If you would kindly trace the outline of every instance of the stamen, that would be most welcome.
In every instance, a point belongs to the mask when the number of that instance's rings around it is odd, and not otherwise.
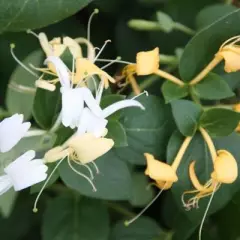
[[[34,76],[38,78],[40,77],[30,69],[23,63],[17,58],[13,50],[15,48],[15,44],[11,43],[13,44],[10,44],[10,50],[11,54],[15,61],[27,71],[30,73]]]
[[[46,68],[40,68],[36,67],[32,64],[30,62],[29,66],[34,69],[43,73],[45,73],[53,76],[57,76],[58,75],[54,73],[48,70],[50,69]]]
[[[99,85],[99,88],[96,93],[96,100],[98,104],[100,104],[103,91],[104,85],[104,80],[102,80]]]
[[[98,9],[94,9],[93,13],[91,14],[89,20],[88,19],[87,32],[87,38],[90,43],[90,36],[91,38],[90,33],[91,23],[94,16],[95,15],[99,13],[99,10]]]
[[[43,185],[39,193],[38,194],[36,199],[34,203],[33,212],[36,213],[38,212],[37,205],[39,199],[44,189],[53,175],[54,173],[65,158],[66,157],[63,157],[54,168],[53,170]]]
[[[93,180],[94,178],[93,173],[91,169],[87,164],[83,164],[78,161],[74,160],[73,160],[75,163],[86,168],[87,168],[88,172],[89,170],[90,175],[90,179]]]
[[[26,32],[29,34],[31,34],[39,39],[39,38],[38,34],[37,34],[31,30],[29,29],[28,28]]]
[[[148,91],[144,90],[143,92],[136,96],[131,99],[133,100],[137,98],[140,97],[140,96],[146,94],[144,95],[149,96]]]
[[[100,173],[99,169],[94,161],[90,162],[92,163],[96,170],[96,173],[99,174]]]
[[[110,62],[102,67],[101,68],[102,70],[105,69],[111,65],[118,62],[118,61],[122,59],[121,58],[119,55],[116,59]]]
[[[93,62],[97,61],[96,60],[101,54],[108,43],[112,41],[110,40],[106,40],[102,47],[96,56]]]
[[[220,50],[230,42],[233,40],[236,40],[232,43],[231,44],[231,45],[238,41],[239,41],[240,37],[240,35],[236,35],[238,36],[235,36],[227,40],[220,46]]]
[[[211,197],[209,201],[203,217],[199,230],[199,240],[201,240],[202,235],[202,231],[203,225],[207,215],[209,209],[215,193],[216,192],[217,184],[215,184],[213,191],[211,195]]]
[[[100,58],[96,59],[95,61],[100,62],[110,62],[114,61],[117,63],[125,64],[130,65],[134,64],[134,63],[126,61],[119,60],[115,61],[116,59],[115,60],[113,59],[98,59]]]
[[[124,222],[124,225],[127,226],[128,226],[140,217],[152,204],[156,201],[163,191],[166,185],[166,183],[164,186],[159,192],[146,207],[138,214],[133,218],[130,220]]]
[[[89,178],[85,175],[76,170],[71,163],[70,160],[69,155],[68,158],[68,163],[71,169],[77,174],[84,178],[90,183],[92,187],[94,192],[98,191],[97,190],[91,179]]]

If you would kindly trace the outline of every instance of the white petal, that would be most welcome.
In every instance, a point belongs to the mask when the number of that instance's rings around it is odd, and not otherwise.
[[[61,89],[62,95],[62,123],[65,127],[69,127],[74,128],[78,126],[80,118],[84,105],[84,101],[82,96],[77,89],[69,89],[63,88]]]
[[[0,151],[2,152],[6,152],[8,151],[16,145],[20,140],[26,134],[29,129],[31,125],[30,122],[22,123],[23,119],[23,115],[21,114],[16,114],[11,117],[4,119],[0,124]]]
[[[33,185],[42,181],[46,179],[46,174],[48,167],[42,162],[44,161],[40,159],[32,160],[35,156],[35,152],[31,150],[30,150],[18,158],[13,162],[7,166],[4,170],[8,177],[11,179],[13,187],[14,187],[15,191],[18,191]]]
[[[50,62],[55,66],[61,85],[64,87],[70,88],[71,86],[70,82],[70,78],[67,66],[64,63],[59,57],[53,56],[49,56],[45,61],[44,63],[46,64],[46,63]]]
[[[2,175],[4,176],[0,176],[0,195],[4,194],[6,192],[12,187],[12,183],[10,178],[6,175]]]
[[[106,118],[115,112],[121,109],[129,107],[138,107],[144,110],[145,109],[143,105],[139,102],[135,100],[124,100],[114,103],[111,105],[107,107],[103,110],[103,117]]]

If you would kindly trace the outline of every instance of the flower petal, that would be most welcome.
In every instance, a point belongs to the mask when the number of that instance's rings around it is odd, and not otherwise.
[[[12,183],[10,178],[6,175],[2,175],[4,176],[0,176],[0,195],[4,194],[6,192],[12,187]]]
[[[104,109],[103,110],[103,117],[106,118],[115,112],[121,109],[129,107],[138,107],[142,109],[143,110],[145,109],[143,105],[139,102],[135,100],[124,100],[117,102],[112,104],[112,105],[109,106]]]

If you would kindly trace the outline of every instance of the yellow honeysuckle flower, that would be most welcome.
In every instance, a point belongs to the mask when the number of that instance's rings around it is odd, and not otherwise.
[[[229,72],[234,72],[240,70],[240,46],[236,44],[239,43],[240,39],[240,36],[236,36],[229,39],[222,44],[217,54],[215,55],[220,56],[225,60],[225,66],[224,68],[226,72],[231,73]]]
[[[154,158],[153,155],[149,154],[150,153],[145,153],[144,156],[146,157],[147,163],[147,167],[145,171],[145,175],[147,175],[152,179],[156,181],[156,186],[160,188],[161,190],[162,188],[166,189],[170,188],[174,182],[178,181],[178,176],[177,178],[176,172],[171,166],[165,163],[159,161]]]

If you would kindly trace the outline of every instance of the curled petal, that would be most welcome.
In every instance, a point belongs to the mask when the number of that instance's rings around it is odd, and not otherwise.
[[[147,169],[145,170],[145,174],[149,176],[149,177],[153,179],[157,182],[161,183],[162,182],[176,182],[178,179],[176,173],[171,166],[167,164],[154,159],[153,155],[149,154],[150,153],[145,153],[144,156],[146,157],[147,163]]]
[[[23,115],[21,114],[14,114],[14,115],[10,117],[3,120],[0,124],[0,151],[2,152],[6,152],[13,148],[27,132],[29,129],[31,125],[30,122],[23,123]]]
[[[141,52],[138,53],[136,59],[136,71],[137,75],[147,75],[155,73],[158,69],[159,67],[159,48],[156,48],[151,51]]]
[[[103,110],[103,117],[106,118],[115,112],[121,109],[127,108],[130,107],[138,107],[142,109],[143,110],[145,109],[143,105],[139,102],[135,100],[124,100],[114,103],[111,105],[107,107]]]
[[[53,55],[53,50],[50,44],[49,43],[48,39],[45,33],[41,32],[38,36],[40,43],[41,46],[46,55],[49,56]]]
[[[64,37],[63,40],[63,44],[68,47],[70,51],[74,58],[81,57],[82,57],[82,51],[80,46],[76,41],[69,37]]]
[[[196,162],[194,161],[190,164],[189,169],[189,173],[191,181],[194,187],[199,191],[204,191],[205,187],[200,183],[196,175],[195,170],[195,164]]]
[[[229,152],[225,150],[220,150],[216,153],[218,153],[218,155],[214,163],[214,170],[211,176],[212,176],[213,179],[221,183],[230,184],[234,182],[237,179],[238,175],[238,168],[237,163],[233,155]]]
[[[70,77],[69,72],[67,67],[59,57],[53,56],[47,56],[49,57],[45,60],[45,64],[52,63],[54,66],[56,70],[56,72],[59,78],[60,82],[63,87],[70,88],[71,86],[70,81]]]

